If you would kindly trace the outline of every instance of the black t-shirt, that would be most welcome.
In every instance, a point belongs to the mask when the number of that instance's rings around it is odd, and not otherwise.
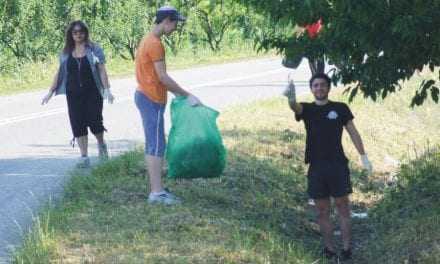
[[[335,102],[330,101],[326,104],[321,106],[314,103],[302,103],[303,109],[301,115],[295,115],[296,121],[304,120],[305,127],[307,136],[306,140],[305,163],[309,163],[323,160],[330,161],[341,161],[346,162],[348,161],[344,153],[341,140],[342,138],[343,127],[354,117],[349,108],[345,103]]]

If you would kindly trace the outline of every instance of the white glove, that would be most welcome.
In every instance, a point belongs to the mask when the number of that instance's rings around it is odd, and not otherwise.
[[[114,100],[114,96],[112,94],[110,90],[110,88],[107,88],[103,90],[103,98],[107,100],[110,104],[112,104]]]
[[[288,84],[285,89],[283,93],[283,95],[287,97],[289,101],[295,103],[296,101],[296,91],[295,86],[293,80],[289,80]]]
[[[54,90],[50,90],[47,94],[47,95],[44,96],[41,103],[42,105],[47,104],[53,95],[54,94]]]
[[[367,154],[363,154],[365,155],[361,155],[361,158],[362,164],[365,170],[367,170],[369,174],[371,174],[373,169],[372,170],[372,165],[368,158]]]
[[[189,105],[195,107],[193,106],[197,106],[202,104],[200,100],[195,96],[191,94],[187,97],[187,101]]]

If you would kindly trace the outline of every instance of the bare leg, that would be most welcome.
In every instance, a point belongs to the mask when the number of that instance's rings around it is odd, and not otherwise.
[[[104,138],[104,134],[102,133],[98,133],[100,134],[95,134],[96,140],[97,138],[98,145],[99,157],[101,161],[109,159],[108,158],[108,151],[107,146],[105,143]]]
[[[99,145],[101,145],[105,144],[104,137],[104,133],[98,133],[100,134],[95,134],[95,136]]]
[[[351,221],[350,204],[348,196],[343,196],[345,197],[335,198],[335,202],[337,209],[341,228],[343,243],[344,250],[350,249],[351,241]]]
[[[159,157],[148,155],[146,155],[145,158],[147,169],[149,176],[150,184],[150,188],[152,193],[157,193],[162,191],[163,189],[161,178],[163,159],[164,161],[163,157]]]
[[[167,176],[168,170],[168,165],[165,159],[162,159],[162,163],[161,167],[162,167],[161,173],[162,177],[163,177]]]
[[[333,228],[330,219],[330,201],[329,197],[324,199],[315,199],[316,208],[318,212],[318,223],[320,227],[321,232],[323,236],[325,246],[329,249],[329,250],[334,251],[334,249],[332,241],[332,236]]]
[[[88,155],[88,136],[86,135],[87,136],[82,136],[77,138],[78,145],[80,149],[81,156],[83,157],[87,157]]]

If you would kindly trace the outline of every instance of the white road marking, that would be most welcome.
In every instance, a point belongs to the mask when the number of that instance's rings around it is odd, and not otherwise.
[[[37,119],[58,114],[67,113],[67,107],[60,107],[53,109],[34,113],[30,114],[26,114],[8,118],[0,119],[0,126],[3,126],[30,120]],[[287,69],[283,68],[278,68],[278,69],[252,74],[240,77],[225,79],[217,81],[208,82],[192,86],[191,90],[197,88],[228,83],[238,81],[255,78],[276,74]],[[121,103],[128,100],[132,99],[132,96],[124,96],[126,97],[116,98],[115,103]]]
[[[62,108],[57,108],[45,111],[22,115],[9,118],[3,119],[0,120],[0,126],[8,125],[9,124],[18,123],[24,121],[41,118],[44,117],[68,112],[66,111],[68,110],[64,107],[60,107]]]

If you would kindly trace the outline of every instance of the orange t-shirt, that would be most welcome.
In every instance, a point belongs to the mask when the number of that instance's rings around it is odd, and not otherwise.
[[[159,78],[155,70],[154,66],[154,62],[158,61],[165,60],[165,50],[161,42],[160,38],[156,37],[154,34],[150,33],[142,39],[138,47],[136,54],[135,62],[136,68],[136,75],[138,86],[138,90],[144,94],[150,99],[155,102],[163,104],[166,104],[167,100],[167,90],[165,86],[161,83]]]

